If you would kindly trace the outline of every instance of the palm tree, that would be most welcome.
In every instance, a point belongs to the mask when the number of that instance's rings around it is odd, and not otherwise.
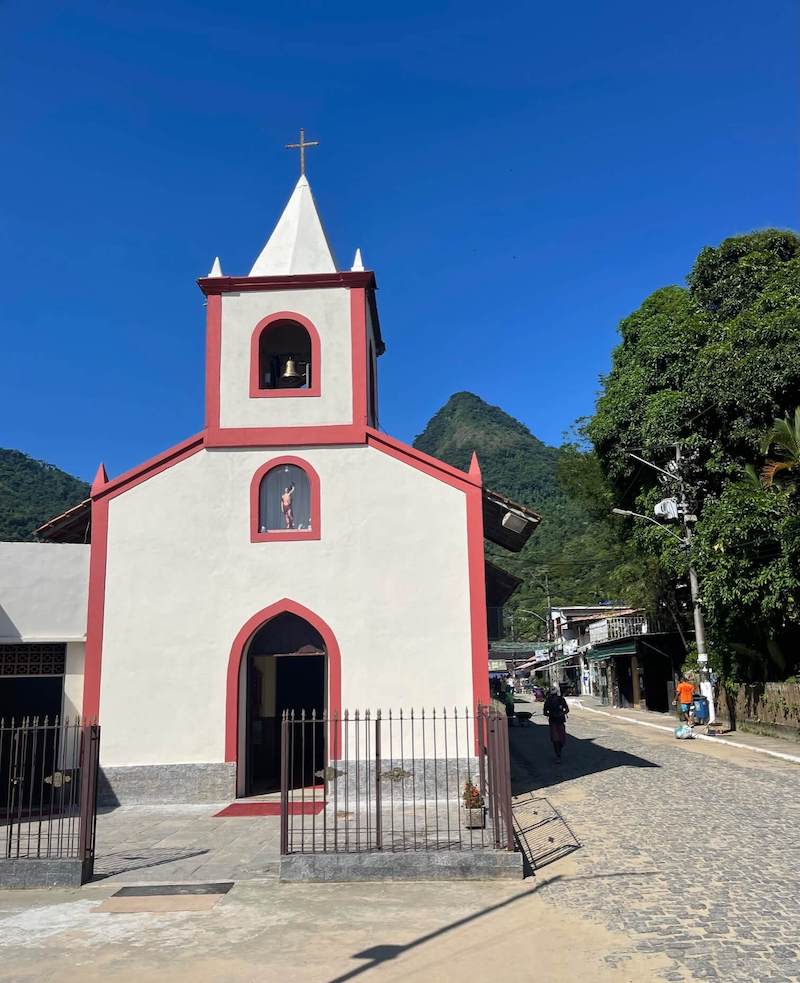
[[[779,477],[782,472],[796,472],[800,467],[800,405],[795,410],[793,419],[788,413],[784,419],[774,419],[772,427],[763,435],[761,451],[766,458],[760,474],[761,482],[764,488],[771,488],[776,479],[790,485],[794,483],[786,480],[789,476],[785,474]],[[779,455],[775,457],[766,457],[774,446]]]

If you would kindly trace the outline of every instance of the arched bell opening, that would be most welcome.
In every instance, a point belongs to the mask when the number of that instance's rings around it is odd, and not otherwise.
[[[258,385],[260,390],[278,390],[311,389],[314,381],[315,366],[313,364],[311,336],[306,328],[297,321],[286,319],[270,322],[260,333],[258,345]]]

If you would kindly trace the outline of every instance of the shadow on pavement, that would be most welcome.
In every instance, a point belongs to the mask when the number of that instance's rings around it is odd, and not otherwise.
[[[369,961],[333,979],[328,983],[344,983],[375,968],[383,963],[396,958],[413,949],[460,927],[508,906],[533,894],[539,886],[534,884],[529,888],[502,901],[473,913],[426,934],[406,944],[379,944],[354,954],[352,958],[368,960]],[[552,883],[560,879],[560,875],[556,875],[546,883]]]
[[[169,848],[139,850],[135,849],[113,853],[99,855],[95,860],[93,882],[113,876],[135,870],[149,868],[204,855],[208,853],[208,849],[193,850]]]
[[[633,754],[600,746],[590,738],[578,738],[569,733],[569,722],[567,726],[568,735],[561,761],[557,761],[549,737],[549,729],[545,724],[537,722],[509,728],[511,765],[512,795],[517,796],[556,784],[561,784],[584,776],[619,767],[658,768],[658,764]]]
[[[535,796],[529,793],[514,798],[512,808],[516,840],[524,859],[524,877],[531,876],[539,869],[564,857],[581,847],[581,843],[560,813],[547,798]]]

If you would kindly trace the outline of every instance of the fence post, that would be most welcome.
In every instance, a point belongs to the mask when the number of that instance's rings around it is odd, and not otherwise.
[[[280,772],[281,790],[280,831],[280,849],[281,855],[289,855],[288,809],[289,787],[288,769],[289,751],[289,727],[286,710],[284,711],[281,722],[281,753]]]
[[[500,832],[499,828],[500,810],[500,804],[501,770],[498,753],[498,731],[499,715],[492,712],[487,723],[488,735],[489,780],[490,804],[494,833],[495,849],[500,847]]]
[[[505,814],[506,836],[506,848],[509,852],[514,850],[513,812],[510,769],[510,750],[508,717],[503,720],[502,730],[503,734],[503,756],[502,769],[504,778],[503,803],[503,809]]]
[[[478,703],[475,722],[478,738],[479,770],[479,777],[480,793],[485,799],[487,795],[486,778],[486,763],[485,759],[486,751],[486,724],[488,709]]]
[[[375,724],[375,784],[376,804],[375,809],[376,849],[382,850],[382,798],[381,775],[381,712],[379,708],[376,713]]]
[[[97,800],[97,783],[99,763],[99,751],[100,727],[96,724],[82,726],[80,736],[80,755],[79,760],[80,778],[79,827],[79,855],[82,865],[82,882],[85,883],[91,879],[94,871]]]

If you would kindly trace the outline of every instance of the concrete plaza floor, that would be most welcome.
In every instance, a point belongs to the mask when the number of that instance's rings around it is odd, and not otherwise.
[[[277,862],[277,819],[213,819],[211,809],[118,811],[105,817],[106,857],[123,852],[113,840],[119,835],[135,850],[193,851],[200,830],[206,852],[115,873],[78,891],[0,892],[0,979],[20,983],[61,979],[67,970],[87,981],[256,981],[276,979],[335,983],[359,977],[382,980],[571,981],[585,983],[712,980],[727,983],[777,983],[800,979],[799,795],[800,765],[708,742],[677,742],[670,734],[574,708],[563,763],[554,761],[539,708],[531,726],[511,727],[512,767],[518,810],[545,799],[563,816],[581,844],[523,882],[335,884],[280,884],[271,866]],[[238,868],[243,876],[217,904],[205,911],[96,912],[99,903],[128,882],[219,880]]]
[[[279,817],[215,817],[229,802],[212,805],[165,805],[132,806],[101,810],[98,815],[97,828],[95,879],[116,883],[185,882],[228,880],[238,881],[277,875],[279,860]]]

